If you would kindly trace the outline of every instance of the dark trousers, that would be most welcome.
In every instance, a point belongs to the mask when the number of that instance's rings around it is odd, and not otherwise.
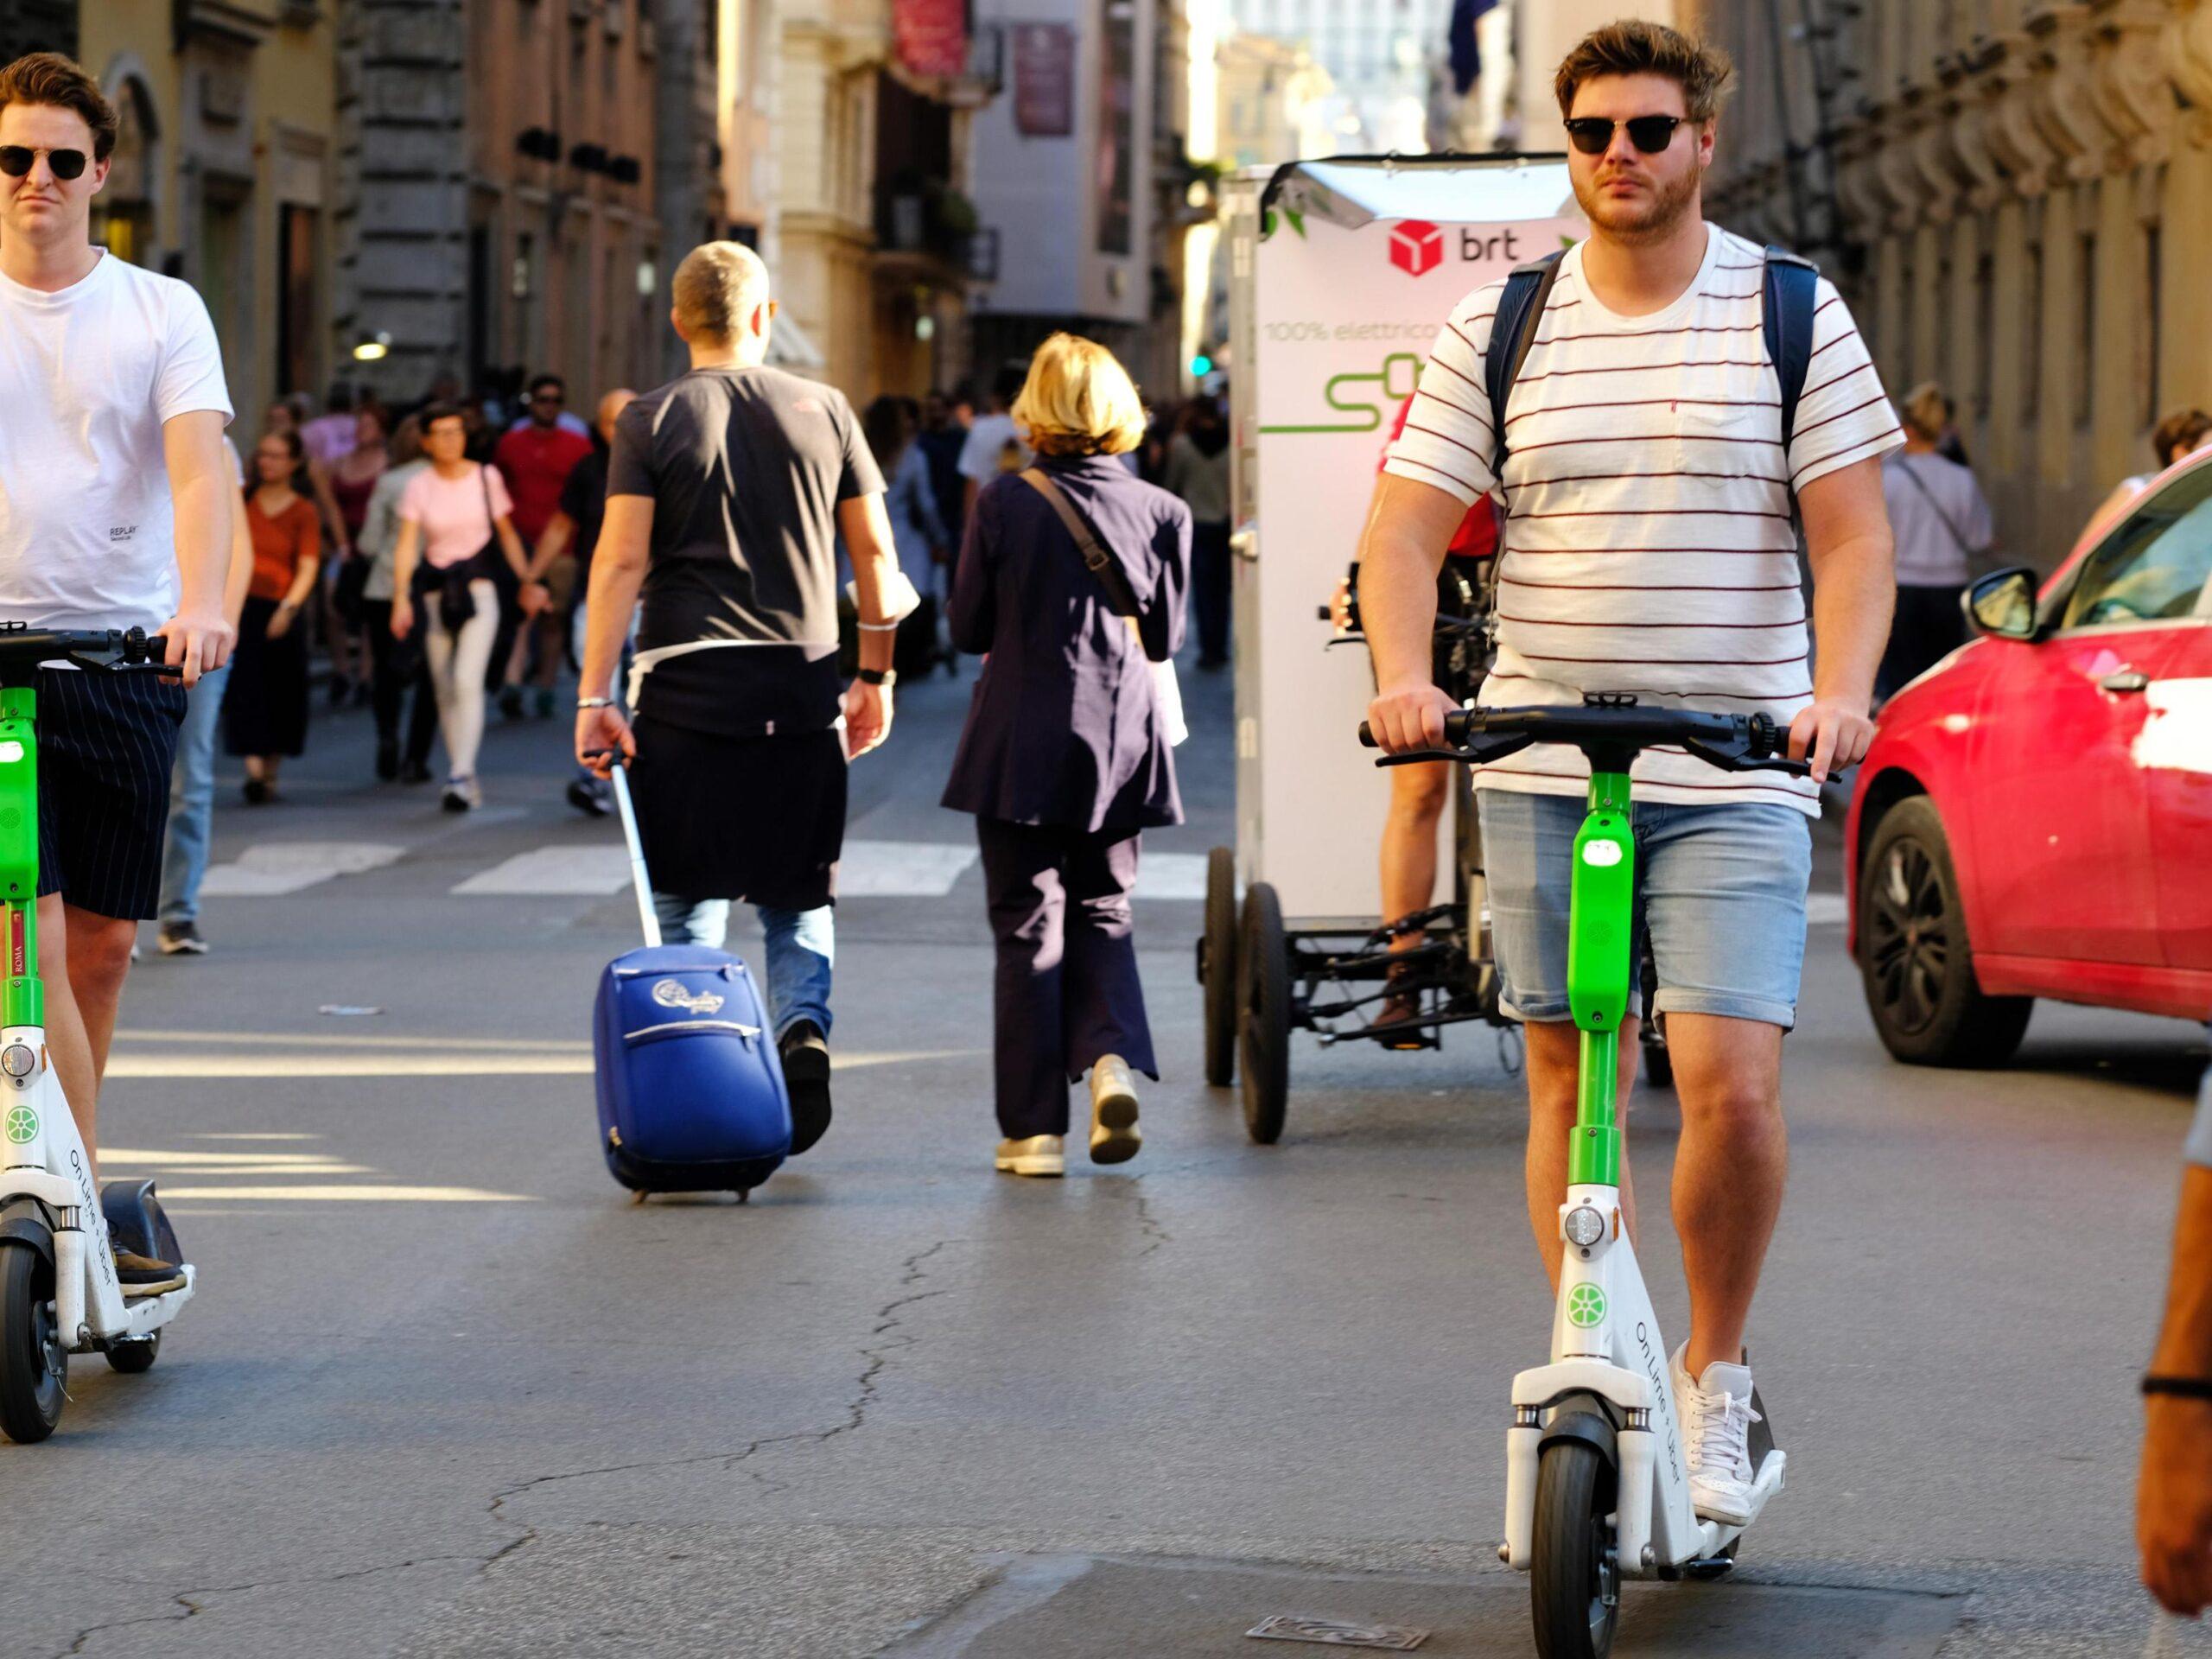
[[[1224,523],[1199,523],[1193,525],[1192,594],[1199,639],[1202,665],[1225,664],[1230,655],[1232,554],[1230,549],[1230,524]]]
[[[1898,585],[1892,628],[1877,676],[1877,698],[1885,699],[1964,642],[1967,630],[1961,606],[1962,586]]]
[[[394,639],[389,628],[392,601],[364,600],[364,626],[372,657],[372,702],[378,742],[399,740],[403,707],[410,686],[414,689],[413,716],[408,729],[405,758],[427,764],[437,732],[435,695],[423,664],[419,629],[404,642]]]
[[[1023,825],[979,816],[977,830],[996,951],[994,1046],[996,1109],[1003,1136],[1013,1139],[1068,1132],[1069,1086],[1103,1055],[1115,1054],[1148,1076],[1158,1077],[1134,947],[1130,894],[1138,868],[1141,836],[1138,832]]]

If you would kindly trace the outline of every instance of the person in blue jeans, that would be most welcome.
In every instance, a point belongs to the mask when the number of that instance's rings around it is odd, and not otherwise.
[[[798,910],[763,905],[755,907],[764,936],[766,973],[765,989],[779,1034],[810,1023],[826,1042],[833,1025],[830,1003],[835,956],[834,911],[829,905]],[[717,950],[724,948],[733,900],[718,899],[694,899],[657,891],[653,899],[665,943],[684,942]]]
[[[199,893],[207,865],[212,830],[215,735],[231,671],[227,661],[191,686],[172,772],[170,804],[158,903],[157,944],[162,955],[203,955],[209,947],[198,928]],[[242,503],[232,512],[232,550],[224,591],[225,616],[234,630],[238,627],[252,573],[252,551]],[[244,486],[243,467],[234,445],[226,437],[225,446],[241,491]]]

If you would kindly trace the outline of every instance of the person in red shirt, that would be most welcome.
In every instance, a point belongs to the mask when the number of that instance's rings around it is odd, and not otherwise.
[[[577,569],[572,552],[561,547],[542,569],[535,552],[559,509],[563,490],[574,467],[593,450],[589,436],[563,423],[566,385],[558,375],[543,373],[530,383],[526,418],[500,437],[493,460],[506,485],[514,506],[511,520],[531,554],[531,579],[543,582],[553,600],[527,630],[509,619],[503,602],[502,632],[512,642],[495,645],[493,663],[504,665],[500,709],[510,719],[520,716],[526,666],[533,638],[536,648],[536,715],[550,719],[555,706],[554,683],[562,658],[561,617],[566,616]]]
[[[1402,766],[1389,770],[1391,798],[1380,849],[1382,918],[1386,925],[1430,906],[1437,878],[1437,834],[1451,785],[1451,762]],[[1475,591],[1481,594],[1487,573],[1480,566],[1497,552],[1498,525],[1491,500],[1484,497],[1468,511],[1448,547],[1448,556],[1463,561]],[[1417,997],[1393,989],[1373,1023],[1376,1027],[1401,1024],[1420,1014]],[[1332,600],[1332,613],[1339,631],[1349,627],[1349,578],[1340,581]],[[1398,409],[1382,452],[1384,458],[1402,432],[1413,401],[1410,396]],[[1415,948],[1424,941],[1414,932],[1392,941],[1393,950]],[[1417,1033],[1392,1046],[1408,1047],[1422,1046]]]

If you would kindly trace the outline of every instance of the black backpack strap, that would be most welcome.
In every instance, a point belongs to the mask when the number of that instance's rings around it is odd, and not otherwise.
[[[1506,413],[1510,391],[1516,382],[1534,340],[1565,251],[1561,249],[1516,267],[1509,276],[1495,315],[1484,363],[1485,382],[1497,447],[1492,474],[1501,480],[1509,447],[1506,438]]]
[[[1819,269],[1811,262],[1786,249],[1770,245],[1765,251],[1763,290],[1763,326],[1767,351],[1780,378],[1782,439],[1785,453],[1793,441],[1798,405],[1808,372]]]

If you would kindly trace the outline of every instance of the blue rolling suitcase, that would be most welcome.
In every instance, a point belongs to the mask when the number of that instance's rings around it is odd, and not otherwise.
[[[733,1190],[742,1197],[779,1167],[790,1150],[792,1132],[787,1090],[768,1019],[745,963],[732,954],[694,945],[662,945],[626,781],[619,765],[612,777],[630,855],[647,944],[613,960],[601,977],[594,1022],[594,1052],[601,1147],[616,1180],[638,1193]]]

